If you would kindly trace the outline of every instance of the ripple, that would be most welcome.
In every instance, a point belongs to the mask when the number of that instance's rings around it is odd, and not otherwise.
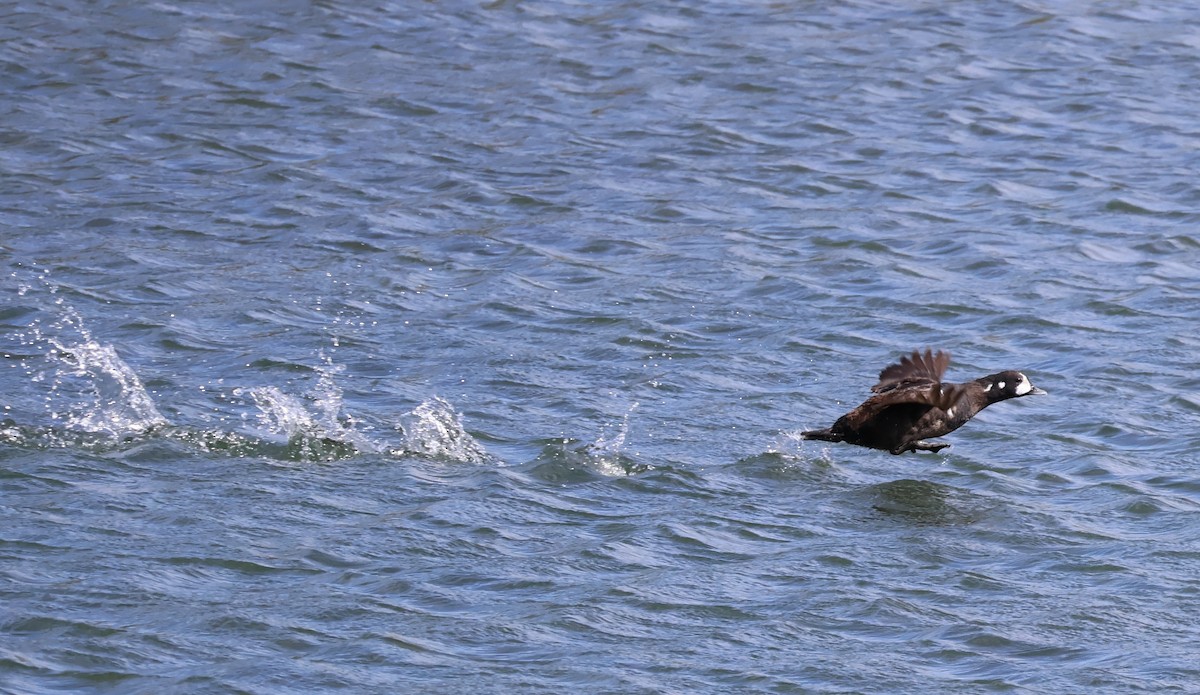
[[[1200,254],[1194,223],[1195,53],[1186,9],[1154,1],[1116,8],[941,5],[575,4],[553,0],[535,4],[224,7],[20,5],[0,25],[6,95],[0,153],[4,308],[0,445],[6,621],[0,661],[14,691],[208,692],[459,691],[1188,691],[1198,676],[1191,624],[1198,602],[1195,356]],[[953,351],[955,380],[1016,366],[1046,385],[1050,400],[987,410],[960,432],[946,457],[903,456],[795,441],[795,432],[852,406],[890,356],[927,345]]]
[[[995,504],[969,492],[926,481],[906,479],[877,485],[872,488],[872,507],[879,512],[923,523],[954,524],[974,523]]]

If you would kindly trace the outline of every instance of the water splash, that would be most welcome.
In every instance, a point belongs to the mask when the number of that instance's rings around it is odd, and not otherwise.
[[[437,396],[423,402],[401,419],[397,426],[404,436],[402,448],[394,451],[395,455],[413,454],[467,463],[481,463],[491,460],[489,454],[464,428],[461,414],[457,412],[449,402]]]
[[[789,461],[799,464],[806,462],[830,465],[834,463],[831,445],[813,440],[802,439],[803,428],[793,430],[781,432],[765,453],[778,455]],[[815,455],[812,450],[813,446],[818,446]]]
[[[259,410],[258,420],[262,427],[269,432],[289,439],[318,432],[317,423],[300,398],[287,394],[274,385],[249,389],[249,395]]]
[[[779,435],[768,449],[767,453],[774,453],[794,455],[799,455],[805,445],[804,442],[809,441],[802,438],[803,429],[795,429],[795,430],[780,432]]]
[[[248,393],[259,412],[257,418],[261,428],[288,441],[289,458],[325,460],[344,457],[360,452],[378,452],[381,448],[361,429],[356,419],[344,411],[344,391],[337,385],[336,377],[344,370],[343,366],[334,364],[330,357],[322,353],[322,365],[317,368],[319,376],[316,385],[302,397],[294,396],[274,386],[254,387]]]
[[[635,401],[628,409],[618,424],[607,423],[603,426],[600,434],[594,442],[585,446],[582,451],[587,455],[589,466],[596,472],[606,476],[626,476],[638,469],[624,453],[629,431],[630,418],[640,405]]]
[[[169,424],[160,412],[138,375],[119,355],[115,346],[95,340],[78,311],[65,303],[45,270],[36,279],[52,298],[53,313],[50,321],[34,320],[18,337],[22,346],[32,355],[42,355],[44,359],[25,359],[23,364],[31,384],[49,386],[42,393],[44,410],[56,428],[117,438],[139,435],[151,429]],[[18,289],[19,297],[28,294],[36,286],[22,283]]]
[[[117,437],[140,434],[150,429],[169,424],[157,408],[138,376],[119,356],[113,346],[92,340],[77,344],[65,344],[56,339],[50,339],[54,349],[48,355],[59,364],[51,389],[52,394],[66,392],[69,379],[81,380],[77,392],[82,397],[64,413],[52,409],[51,419],[64,421],[67,428],[94,433],[102,433]]]
[[[561,483],[583,482],[597,477],[624,477],[652,470],[652,466],[640,462],[626,453],[626,445],[629,434],[631,414],[639,407],[637,403],[633,403],[618,423],[606,423],[594,442],[580,444],[579,440],[567,438],[548,440],[541,453],[532,463],[531,472],[546,481]]]

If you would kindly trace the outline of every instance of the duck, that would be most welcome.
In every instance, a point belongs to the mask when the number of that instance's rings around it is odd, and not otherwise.
[[[951,445],[944,442],[930,442],[925,439],[940,437],[956,430],[988,406],[1001,401],[1033,395],[1046,395],[1046,391],[1034,386],[1025,374],[1010,369],[963,383],[948,383],[941,381],[950,361],[950,352],[926,350],[922,353],[916,350],[881,370],[877,384],[870,388],[874,395],[839,418],[828,428],[800,432],[800,439],[845,443],[887,451],[895,455],[911,451],[937,452]]]

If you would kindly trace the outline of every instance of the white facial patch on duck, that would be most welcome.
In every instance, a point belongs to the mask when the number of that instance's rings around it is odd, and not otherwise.
[[[1029,393],[1033,388],[1031,382],[1022,374],[1018,374],[1018,381],[1015,388],[1015,392],[1018,397]]]
[[[993,384],[989,382],[985,387],[984,390],[985,392],[989,392],[993,386]]]
[[[1002,391],[1005,387],[1007,382],[1001,381],[997,384]]]

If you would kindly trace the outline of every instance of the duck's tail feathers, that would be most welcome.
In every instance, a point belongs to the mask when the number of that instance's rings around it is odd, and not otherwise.
[[[809,440],[817,440],[831,442],[842,442],[844,439],[842,435],[831,431],[830,429],[805,431],[800,433],[800,439]]]

